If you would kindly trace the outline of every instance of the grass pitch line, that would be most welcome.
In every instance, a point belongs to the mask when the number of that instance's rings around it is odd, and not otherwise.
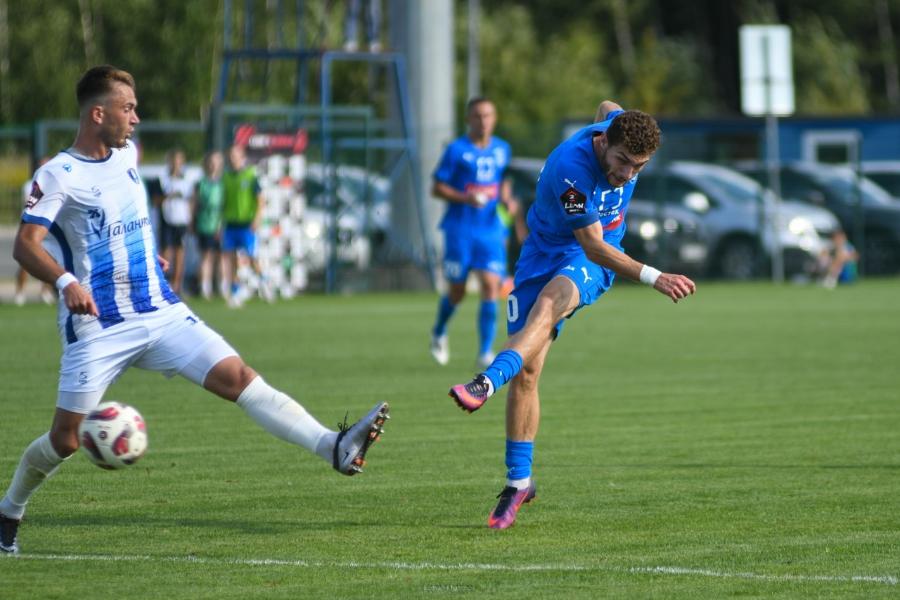
[[[189,556],[106,555],[21,554],[11,558],[15,560],[36,560],[70,562],[156,562],[251,566],[279,566],[309,568],[338,568],[391,569],[403,571],[493,571],[526,572],[554,571],[563,572],[606,572],[661,575],[709,577],[727,579],[742,579],[773,582],[821,583],[873,583],[895,586],[900,584],[900,578],[892,576],[852,575],[771,575],[748,572],[732,572],[667,566],[645,567],[621,567],[597,565],[548,564],[505,565],[501,564],[477,563],[383,562],[295,560],[266,558],[260,559],[220,558]]]

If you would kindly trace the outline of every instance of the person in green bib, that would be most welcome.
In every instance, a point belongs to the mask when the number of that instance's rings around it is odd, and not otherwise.
[[[249,263],[258,278],[261,279],[261,270],[256,257],[256,232],[261,220],[264,202],[255,167],[247,164],[245,148],[235,144],[230,148],[228,156],[230,169],[226,170],[222,176],[223,202],[222,218],[224,225],[222,240],[224,275],[230,278],[231,288],[229,306],[240,307],[251,294],[246,285],[242,286],[237,274]]]
[[[200,284],[202,297],[209,300],[212,296],[214,256],[219,254],[221,233],[223,202],[223,194],[222,173],[224,160],[221,152],[214,151],[206,154],[203,164],[204,175],[196,184],[193,197],[192,230],[196,237],[201,254],[200,271]],[[224,276],[225,269],[220,268],[220,283]],[[222,289],[222,296],[226,295],[227,289]]]

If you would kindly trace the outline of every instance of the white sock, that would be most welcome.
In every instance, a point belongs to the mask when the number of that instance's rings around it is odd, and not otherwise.
[[[493,383],[490,378],[485,375],[484,379],[487,384],[488,388],[487,395],[489,397],[493,396],[495,391]]]
[[[52,476],[65,459],[59,456],[51,444],[48,432],[33,441],[24,452],[5,496],[0,503],[0,512],[11,519],[21,519],[25,512],[26,505],[30,497],[46,479]]]
[[[303,447],[329,461],[332,461],[331,453],[337,434],[323,426],[292,398],[268,385],[261,376],[257,376],[242,392],[237,399],[237,404],[257,423],[271,434],[283,440]]]
[[[526,477],[528,478],[513,480],[507,479],[506,485],[515,488],[519,490],[527,489],[531,483],[531,477]]]

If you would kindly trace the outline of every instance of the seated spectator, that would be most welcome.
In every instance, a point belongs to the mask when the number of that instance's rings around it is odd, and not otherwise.
[[[826,270],[822,285],[829,289],[834,289],[838,283],[843,284],[852,283],[858,277],[857,266],[859,258],[858,252],[849,241],[844,231],[837,229],[832,236],[833,248],[825,257],[825,264]]]

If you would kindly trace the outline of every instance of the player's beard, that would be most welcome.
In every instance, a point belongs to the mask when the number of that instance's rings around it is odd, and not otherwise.
[[[129,138],[131,137],[131,133],[129,133],[127,128],[122,129],[112,129],[103,131],[102,140],[107,147],[119,149],[125,147]]]
[[[608,162],[606,158],[606,153],[605,150],[599,161],[599,163],[608,183],[614,188],[618,187],[622,184],[616,184],[611,178],[613,177],[611,173],[612,169]]]

